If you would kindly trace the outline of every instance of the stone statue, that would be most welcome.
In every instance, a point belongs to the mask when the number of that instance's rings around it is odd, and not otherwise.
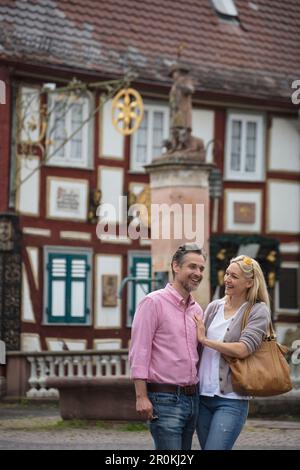
[[[203,161],[205,160],[205,152],[203,140],[192,136],[192,95],[194,91],[193,81],[189,75],[189,70],[185,67],[177,64],[172,67],[170,75],[172,76],[174,82],[171,88],[169,96],[170,110],[170,138],[164,141],[163,145],[166,149],[167,154],[171,154],[179,152],[182,157],[186,156],[199,159]]]
[[[195,158],[202,161],[206,160],[203,140],[192,135],[192,95],[195,89],[187,68],[176,63],[171,69],[170,74],[174,82],[170,91],[169,99],[170,101],[170,137],[163,142],[167,155],[180,153],[180,157],[184,157]]]
[[[171,88],[169,98],[170,102],[171,118],[171,128],[192,128],[192,101],[191,96],[194,91],[194,86],[192,80],[188,74],[188,70],[182,67],[178,66],[174,66],[171,71],[171,75],[174,81],[174,82]]]

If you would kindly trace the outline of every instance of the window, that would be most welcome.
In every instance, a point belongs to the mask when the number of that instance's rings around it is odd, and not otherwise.
[[[280,273],[280,277],[279,281],[276,286],[275,293],[275,299],[276,313],[296,314],[300,314],[300,296],[299,292],[300,278],[300,266],[298,263],[288,262],[283,262],[281,268]]]
[[[65,95],[55,95],[50,98],[50,113],[47,138],[49,142],[49,146],[47,151],[48,165],[59,166],[78,167],[82,168],[91,167],[92,139],[92,128],[91,121],[84,123],[88,119],[90,112],[90,100],[86,97],[68,97]]]
[[[144,281],[138,280],[135,282],[130,282],[128,285],[128,322],[130,327],[138,304],[151,290],[151,258],[150,254],[146,253],[130,253],[129,256],[129,276],[145,279],[149,279],[149,281]]]
[[[77,252],[75,253],[64,253],[60,251],[46,251],[46,258],[47,262],[46,267],[46,283],[45,298],[47,321],[49,323],[73,323],[75,324],[88,323],[90,311],[90,265],[91,257],[90,253]]]
[[[263,137],[264,121],[262,116],[241,114],[237,113],[230,113],[228,117],[227,124],[226,155],[226,166],[225,171],[226,179],[230,180],[259,181],[263,181],[264,171],[264,141]]]
[[[169,127],[169,110],[167,106],[144,105],[144,117],[138,131],[133,135],[132,146],[131,170],[144,172],[143,166],[151,163],[153,157],[159,156],[162,152],[163,148],[162,141],[168,137]]]
[[[212,0],[213,5],[218,14],[222,17],[236,17],[238,16],[238,12],[234,3],[234,0]]]

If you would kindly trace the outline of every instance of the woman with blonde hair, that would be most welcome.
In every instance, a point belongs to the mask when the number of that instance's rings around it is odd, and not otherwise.
[[[210,303],[205,312],[203,322],[199,317],[195,316],[197,327],[198,341],[202,344],[199,374],[200,400],[197,432],[201,448],[207,450],[228,450],[232,448],[242,429],[247,419],[250,397],[241,396],[234,391],[232,387],[230,368],[223,355],[239,358],[245,358],[254,352],[261,344],[267,332],[270,316],[270,303],[264,276],[258,263],[254,259],[241,255],[231,260],[224,277],[225,291],[225,297]],[[243,315],[247,308],[251,309],[246,326],[241,332]]]

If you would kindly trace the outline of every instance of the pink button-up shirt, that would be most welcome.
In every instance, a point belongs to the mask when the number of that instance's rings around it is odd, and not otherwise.
[[[198,344],[195,323],[192,317],[196,314],[203,318],[203,311],[190,295],[187,306],[181,295],[169,283],[165,288],[149,294],[139,303],[132,326],[132,336],[129,354],[131,369],[131,378],[145,380],[149,382],[175,384],[183,386],[198,383],[197,364],[199,359],[197,348]]]

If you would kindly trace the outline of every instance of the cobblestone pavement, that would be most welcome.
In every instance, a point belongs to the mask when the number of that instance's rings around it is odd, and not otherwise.
[[[151,436],[147,430],[134,430],[133,424],[126,428],[126,423],[106,423],[98,422],[91,424],[79,422],[68,423],[61,420],[58,409],[54,407],[22,407],[15,405],[0,404],[0,449],[20,450],[25,449],[58,449],[77,450],[81,449],[114,450],[152,450],[153,446]],[[235,446],[235,449],[256,450],[291,450],[300,449],[300,421],[277,421],[249,419]],[[193,449],[199,449],[196,436],[193,445]]]

